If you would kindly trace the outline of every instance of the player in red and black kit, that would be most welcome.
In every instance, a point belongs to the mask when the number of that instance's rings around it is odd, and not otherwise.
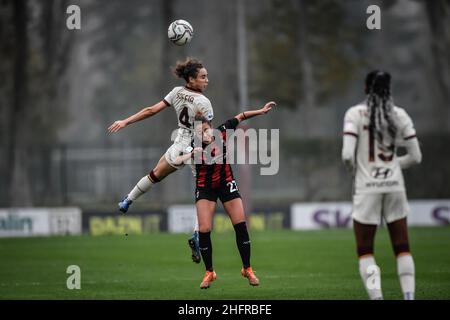
[[[226,144],[231,130],[235,129],[241,121],[260,115],[268,113],[276,104],[270,101],[261,109],[243,112],[221,125],[214,131],[210,121],[202,117],[197,117],[195,131],[197,138],[201,137],[202,147],[194,148],[191,152],[179,157],[180,162],[190,158],[194,159],[196,174],[196,204],[199,227],[199,241],[200,251],[207,271],[199,288],[204,289],[209,288],[211,282],[216,279],[216,274],[213,268],[211,234],[213,217],[216,209],[217,199],[220,199],[233,224],[236,235],[236,241],[243,265],[240,273],[248,279],[250,285],[255,286],[259,285],[259,280],[255,275],[250,264],[250,242],[242,200],[230,165],[226,159]]]
[[[235,117],[228,120],[217,128],[217,133],[220,133],[220,144],[216,143],[214,137],[209,134],[211,123],[204,118],[200,116],[195,119],[202,123],[202,128],[197,128],[200,133],[207,142],[202,141],[202,149],[205,152],[201,154],[201,164],[195,164],[196,174],[196,202],[203,199],[215,202],[219,198],[223,203],[240,197],[230,164],[226,162],[227,134],[227,130],[235,130],[240,121]],[[209,151],[210,158],[204,154]]]

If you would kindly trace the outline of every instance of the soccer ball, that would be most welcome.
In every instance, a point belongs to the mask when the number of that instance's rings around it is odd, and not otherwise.
[[[169,25],[168,32],[168,36],[169,40],[175,44],[180,46],[184,45],[189,42],[190,42],[193,36],[193,29],[190,23],[184,20],[176,20]]]

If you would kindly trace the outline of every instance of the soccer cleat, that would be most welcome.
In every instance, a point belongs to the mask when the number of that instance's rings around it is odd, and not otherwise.
[[[118,203],[119,209],[121,212],[126,213],[128,211],[129,207],[132,203],[132,200],[129,200],[128,197],[125,197],[123,200]]]
[[[195,231],[192,236],[188,241],[189,247],[191,248],[192,254],[191,256],[194,263],[200,263],[201,259],[201,257],[199,245],[199,236],[198,231]]]
[[[206,271],[206,272],[201,284],[200,285],[200,289],[206,289],[210,287],[211,282],[215,281],[217,277],[215,271]]]
[[[249,268],[242,268],[241,271],[242,276],[248,279],[250,285],[254,286],[258,286],[259,284],[259,280],[255,275],[251,267],[247,267]]]

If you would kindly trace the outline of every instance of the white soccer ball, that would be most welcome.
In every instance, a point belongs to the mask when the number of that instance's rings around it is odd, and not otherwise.
[[[193,36],[193,29],[190,23],[184,20],[176,20],[169,25],[168,32],[168,36],[169,40],[175,44],[180,46],[184,45],[189,42],[190,42]]]

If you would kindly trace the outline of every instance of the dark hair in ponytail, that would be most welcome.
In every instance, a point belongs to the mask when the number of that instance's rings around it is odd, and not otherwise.
[[[365,84],[366,82],[367,103],[370,121],[369,124],[369,129],[376,138],[381,147],[385,147],[389,149],[395,149],[395,141],[397,133],[397,128],[393,112],[393,100],[391,94],[391,75],[387,72],[375,70],[369,73],[366,77]],[[384,144],[386,131],[390,139],[390,143]]]
[[[199,61],[195,59],[191,58],[187,58],[184,62],[177,62],[177,64],[174,70],[174,74],[179,77],[184,79],[187,82],[189,82],[189,77],[191,77],[196,78],[200,69],[204,67],[202,63]]]

